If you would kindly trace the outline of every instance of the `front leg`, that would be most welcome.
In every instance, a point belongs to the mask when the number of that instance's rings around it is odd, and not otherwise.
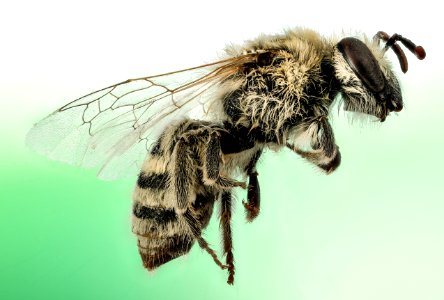
[[[340,165],[341,159],[339,148],[335,143],[333,131],[326,117],[319,118],[308,126],[308,132],[310,132],[310,145],[313,150],[309,151],[302,150],[298,146],[287,143],[287,146],[302,157],[316,165],[329,174],[335,170]]]
[[[302,157],[313,163],[323,170],[328,174],[332,173],[340,165],[341,159],[341,155],[339,149],[337,145],[332,157],[326,157],[324,153],[304,151],[298,148],[294,145],[287,144],[287,146]]]

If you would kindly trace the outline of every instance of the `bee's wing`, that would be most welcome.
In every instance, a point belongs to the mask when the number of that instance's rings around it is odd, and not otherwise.
[[[152,142],[164,129],[166,125],[177,119],[188,115],[191,110],[208,105],[216,88],[223,80],[236,73],[242,65],[255,59],[255,54],[246,54],[202,66],[159,75],[126,80],[86,95],[67,104],[36,124],[27,135],[27,144],[36,151],[53,159],[88,168],[101,166],[98,177],[105,179],[115,179],[124,175],[137,174]]]

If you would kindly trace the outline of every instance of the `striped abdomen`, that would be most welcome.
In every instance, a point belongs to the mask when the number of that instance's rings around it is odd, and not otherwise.
[[[173,194],[167,190],[157,190],[153,188],[146,187],[142,188],[138,185],[135,190],[133,209],[133,233],[137,235],[139,251],[144,265],[148,270],[152,270],[165,263],[175,258],[188,253],[194,242],[193,236],[183,218],[175,212],[174,207],[169,206],[167,197]],[[190,211],[202,226],[201,230],[207,226],[213,211],[214,202],[217,198],[213,195],[210,194],[206,195],[197,195],[195,201],[191,205]],[[142,172],[138,179],[147,177],[147,173]]]
[[[186,223],[183,216],[177,213],[177,197],[173,186],[175,173],[174,146],[179,138],[187,128],[184,123],[167,129],[151,151],[149,158],[145,161],[138,179],[133,196],[132,230],[138,239],[139,252],[144,265],[150,271],[173,259],[189,252],[195,240],[192,233]],[[217,198],[218,194],[202,184],[200,171],[195,166],[199,164],[197,156],[193,155],[194,149],[188,149],[193,166],[186,169],[187,179],[194,184],[187,210],[198,222],[200,231],[207,226],[213,211],[214,202]]]

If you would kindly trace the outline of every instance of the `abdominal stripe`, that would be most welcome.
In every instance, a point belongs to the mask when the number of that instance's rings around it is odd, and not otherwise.
[[[138,187],[142,189],[167,189],[169,185],[169,175],[166,173],[162,173],[158,174],[156,173],[152,173],[146,174],[145,172],[141,172],[139,175],[137,183]]]
[[[133,212],[134,216],[142,220],[149,219],[159,224],[164,224],[177,221],[177,215],[173,209],[169,209],[158,207],[148,207],[136,202],[133,207]]]

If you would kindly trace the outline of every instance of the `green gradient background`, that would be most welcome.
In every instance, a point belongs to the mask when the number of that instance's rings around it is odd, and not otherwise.
[[[236,286],[226,285],[226,273],[218,269],[208,255],[195,246],[189,255],[171,262],[151,274],[142,268],[135,241],[130,232],[131,194],[135,178],[106,182],[96,180],[93,171],[82,170],[47,160],[26,149],[23,144],[24,136],[33,123],[65,101],[130,75],[131,64],[123,71],[115,71],[111,81],[103,71],[104,82],[81,76],[89,64],[93,70],[109,63],[107,53],[103,59],[93,50],[89,56],[74,45],[90,35],[85,28],[79,36],[57,37],[64,41],[72,39],[72,44],[61,46],[44,29],[39,37],[30,37],[30,44],[43,39],[43,44],[35,43],[36,54],[22,48],[13,50],[15,56],[3,55],[4,62],[13,61],[2,75],[1,99],[2,103],[0,134],[4,142],[0,149],[0,299],[299,299],[303,300],[358,299],[444,299],[444,252],[443,139],[442,62],[438,60],[443,48],[435,38],[441,35],[434,33],[440,26],[426,23],[434,17],[430,15],[417,30],[408,31],[410,38],[421,41],[428,50],[427,60],[418,64],[410,57],[411,71],[406,75],[400,75],[406,107],[398,116],[391,116],[383,125],[365,126],[349,123],[343,114],[332,116],[336,137],[342,153],[342,165],[334,174],[327,176],[288,151],[266,153],[258,168],[262,191],[262,212],[255,222],[247,225],[240,203],[246,193],[239,190],[233,224],[236,265]],[[291,25],[291,13],[283,12],[282,19],[256,29],[247,27],[245,35],[252,37],[253,33]],[[217,221],[214,217],[205,236],[216,248],[220,249]],[[409,26],[409,21],[400,19],[382,24],[389,32]],[[47,52],[51,55],[60,50],[66,51],[67,65],[58,65],[63,59],[38,58],[40,54]],[[345,27],[374,31],[374,25],[363,28],[347,23],[336,24],[336,33]],[[11,45],[22,38],[27,29],[10,34]],[[236,33],[236,29],[214,28],[228,35]],[[100,9],[84,5],[78,10],[93,9],[92,18]],[[309,18],[301,17],[301,24],[313,25]],[[213,52],[221,45],[208,42]],[[152,58],[148,57],[143,67],[145,71]],[[72,61],[76,54],[80,51],[82,58]],[[70,29],[61,21],[62,31]],[[218,42],[226,42],[226,36],[219,37]],[[110,26],[103,16],[99,20]],[[350,22],[357,22],[354,16]]]

